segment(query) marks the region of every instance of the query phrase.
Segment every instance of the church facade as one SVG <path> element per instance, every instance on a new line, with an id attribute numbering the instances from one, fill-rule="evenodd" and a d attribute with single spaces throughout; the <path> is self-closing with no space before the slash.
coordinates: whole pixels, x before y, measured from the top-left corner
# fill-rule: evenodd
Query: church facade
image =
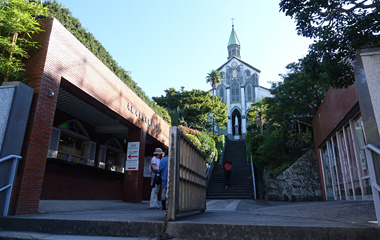
<path id="1" fill-rule="evenodd" d="M 235 140 L 244 139 L 247 128 L 247 116 L 248 108 L 255 102 L 265 97 L 270 97 L 271 95 L 268 89 L 259 85 L 259 76 L 261 71 L 242 60 L 240 54 L 240 43 L 238 39 L 233 25 L 227 48 L 228 50 L 228 56 L 227 61 L 217 69 L 221 75 L 221 83 L 217 85 L 215 95 L 223 99 L 221 101 L 228 104 L 228 120 L 226 129 L 217 129 L 218 133 L 226 135 L 228 139 Z"/>

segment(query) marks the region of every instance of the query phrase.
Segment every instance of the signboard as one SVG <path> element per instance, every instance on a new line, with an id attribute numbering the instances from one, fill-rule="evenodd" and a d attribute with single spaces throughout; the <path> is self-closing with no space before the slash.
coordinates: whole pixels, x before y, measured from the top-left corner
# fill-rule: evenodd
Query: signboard
<path id="1" fill-rule="evenodd" d="M 125 170 L 127 171 L 131 171 L 138 170 L 139 160 L 139 150 L 140 142 L 129 142 L 128 145 L 126 159 Z"/>

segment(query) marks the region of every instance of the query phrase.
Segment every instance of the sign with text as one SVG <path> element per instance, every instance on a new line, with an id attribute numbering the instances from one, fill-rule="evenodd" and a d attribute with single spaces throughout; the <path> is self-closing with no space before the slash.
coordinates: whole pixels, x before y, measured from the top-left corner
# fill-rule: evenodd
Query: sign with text
<path id="1" fill-rule="evenodd" d="M 138 170 L 139 160 L 139 150 L 140 142 L 130 142 L 128 143 L 127 154 L 126 159 L 125 170 L 128 171 Z"/>

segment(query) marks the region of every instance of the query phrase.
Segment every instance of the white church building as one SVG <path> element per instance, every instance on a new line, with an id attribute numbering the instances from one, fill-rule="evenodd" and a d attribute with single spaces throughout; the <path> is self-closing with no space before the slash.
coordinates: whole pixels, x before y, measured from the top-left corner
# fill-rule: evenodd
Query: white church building
<path id="1" fill-rule="evenodd" d="M 228 139 L 235 140 L 244 139 L 247 128 L 247 118 L 246 118 L 248 109 L 253 103 L 265 97 L 270 97 L 271 95 L 268 89 L 259 85 L 259 80 L 260 70 L 241 60 L 240 51 L 240 44 L 233 26 L 232 24 L 232 29 L 227 48 L 228 48 L 228 56 L 227 61 L 217 69 L 221 75 L 221 83 L 216 86 L 216 96 L 221 97 L 223 102 L 228 104 L 228 120 L 226 129 L 217 129 L 218 133 L 226 135 Z"/>

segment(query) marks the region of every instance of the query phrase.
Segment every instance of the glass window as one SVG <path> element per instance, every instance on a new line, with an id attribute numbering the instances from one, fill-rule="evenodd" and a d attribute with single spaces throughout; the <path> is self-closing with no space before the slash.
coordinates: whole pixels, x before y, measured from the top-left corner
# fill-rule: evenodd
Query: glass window
<path id="1" fill-rule="evenodd" d="M 58 149 L 58 154 L 57 158 L 59 159 L 76 162 L 77 163 L 81 163 L 86 164 L 84 157 L 85 148 L 86 144 L 86 140 L 80 139 L 75 137 L 71 135 L 65 131 L 61 131 L 60 139 Z"/>
<path id="2" fill-rule="evenodd" d="M 343 177 L 341 159 L 340 152 L 338 147 L 337 136 L 334 136 L 332 140 L 333 140 L 332 143 L 334 148 L 333 150 L 333 154 L 335 154 L 335 160 L 337 175 L 337 179 L 338 187 L 340 191 L 340 195 L 341 199 L 345 194 L 344 181 Z"/>
<path id="3" fill-rule="evenodd" d="M 239 84 L 237 84 L 236 82 L 232 84 L 231 89 L 231 101 L 234 102 L 239 102 L 240 98 L 239 89 Z"/>
<path id="4" fill-rule="evenodd" d="M 124 165 L 125 159 L 121 145 L 117 138 L 111 138 L 105 142 L 105 149 L 103 149 L 103 151 L 105 150 L 105 156 L 103 156 L 102 165 L 104 164 L 104 169 L 117 172 L 124 172 Z"/>
<path id="5" fill-rule="evenodd" d="M 363 129 L 363 124 L 361 116 L 349 121 L 349 124 L 339 129 L 333 137 L 326 141 L 326 145 L 320 149 L 321 158 L 323 170 L 323 180 L 325 183 L 325 190 L 327 199 L 344 199 L 348 200 L 365 199 L 368 195 L 372 195 L 372 191 L 368 174 L 368 167 L 364 151 L 362 149 L 366 144 L 365 135 Z"/>
<path id="6" fill-rule="evenodd" d="M 334 148 L 333 143 L 333 141 L 329 141 L 328 153 L 329 155 L 331 165 L 332 179 L 333 189 L 335 198 L 341 197 L 338 185 L 339 183 L 338 177 L 337 174 L 337 168 L 335 158 L 336 160 L 335 156 L 333 148 Z"/>
<path id="7" fill-rule="evenodd" d="M 88 156 L 86 156 L 86 149 L 90 148 L 88 133 L 82 125 L 78 120 L 74 119 L 63 123 L 58 126 L 60 130 L 57 159 L 79 163 L 89 165 L 93 167 L 94 163 L 93 159 L 89 161 Z"/>
<path id="8" fill-rule="evenodd" d="M 372 195 L 372 191 L 369 177 L 369 173 L 367 165 L 367 161 L 365 156 L 365 152 L 362 148 L 367 144 L 366 141 L 363 126 L 362 117 L 360 116 L 353 120 L 352 126 L 353 136 L 357 153 L 358 159 L 358 170 L 361 176 L 363 183 L 362 181 L 363 187 L 363 195 Z"/>
<path id="9" fill-rule="evenodd" d="M 225 73 L 224 72 L 220 72 L 221 78 L 222 79 L 226 78 L 225 77 Z"/>
<path id="10" fill-rule="evenodd" d="M 253 85 L 249 84 L 247 85 L 246 86 L 246 95 L 247 101 L 253 101 L 253 96 L 252 91 L 253 93 L 252 86 Z"/>
<path id="11" fill-rule="evenodd" d="M 325 145 L 322 149 L 321 154 L 322 152 L 322 159 L 324 170 L 324 178 L 327 195 L 327 199 L 334 199 L 334 196 L 332 182 L 332 174 L 330 166 L 330 160 L 328 155 L 327 148 Z"/>
<path id="12" fill-rule="evenodd" d="M 237 78 L 237 72 L 235 68 L 232 73 L 232 77 L 235 78 Z"/>
<path id="13" fill-rule="evenodd" d="M 343 133 L 343 130 L 337 134 L 337 140 L 339 152 L 342 168 L 342 186 L 347 197 L 353 196 L 353 191 L 351 182 L 350 165 L 349 166 L 347 147 L 345 141 Z"/>
<path id="14" fill-rule="evenodd" d="M 220 87 L 219 90 L 219 97 L 222 98 L 222 102 L 225 103 L 224 92 L 224 87 Z"/>

